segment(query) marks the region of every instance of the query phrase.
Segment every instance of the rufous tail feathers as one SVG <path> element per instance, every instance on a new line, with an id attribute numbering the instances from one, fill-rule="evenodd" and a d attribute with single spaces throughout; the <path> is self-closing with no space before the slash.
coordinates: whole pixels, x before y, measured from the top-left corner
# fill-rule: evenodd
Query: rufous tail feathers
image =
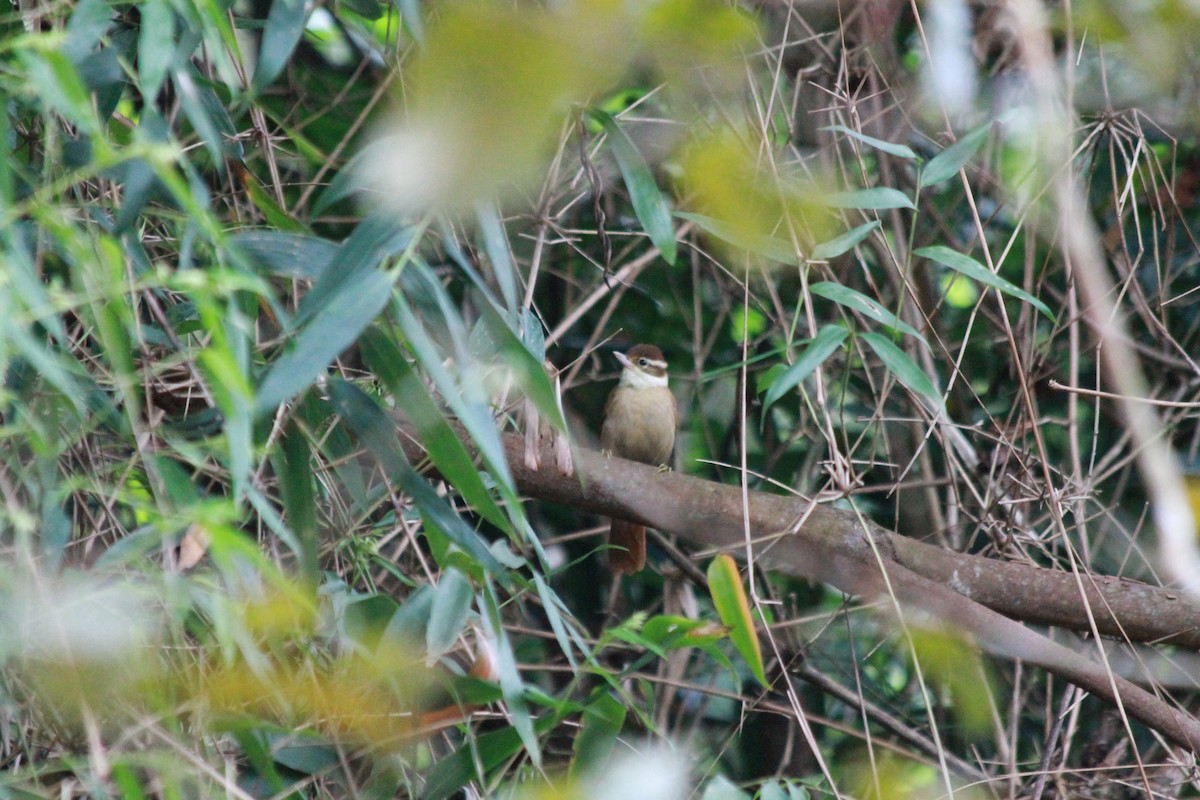
<path id="1" fill-rule="evenodd" d="M 612 573 L 622 573 L 631 575 L 643 569 L 646 561 L 646 526 L 614 518 L 611 523 L 609 538 L 608 565 Z"/>

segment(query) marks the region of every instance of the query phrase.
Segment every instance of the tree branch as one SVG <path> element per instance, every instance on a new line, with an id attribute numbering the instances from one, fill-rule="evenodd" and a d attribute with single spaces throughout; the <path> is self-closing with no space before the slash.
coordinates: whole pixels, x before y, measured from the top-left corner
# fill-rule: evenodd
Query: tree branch
<path id="1" fill-rule="evenodd" d="M 1101 632 L 1140 640 L 1171 641 L 1194 648 L 1200 640 L 1200 613 L 1176 592 L 1119 580 L 1095 578 L 1082 599 L 1072 576 L 1044 569 L 953 553 L 892 534 L 849 511 L 816 505 L 802 499 L 751 492 L 747 517 L 755 562 L 769 569 L 826 583 L 842 591 L 870 600 L 892 594 L 901 612 L 924 611 L 972 636 L 980 648 L 999 657 L 1022 660 L 1046 669 L 1115 704 L 1170 739 L 1200 754 L 1200 721 L 1086 658 L 1021 625 L 1015 619 L 1087 630 L 1085 602 L 1089 604 Z M 740 489 L 677 473 L 661 473 L 651 467 L 581 449 L 574 450 L 577 476 L 565 476 L 551 466 L 535 470 L 525 464 L 523 439 L 514 433 L 503 436 L 509 464 L 520 493 L 599 514 L 628 518 L 677 536 L 701 548 L 715 548 L 744 556 L 746 545 Z M 542 465 L 555 463 L 548 446 L 539 453 Z M 417 447 L 409 437 L 405 449 Z"/>

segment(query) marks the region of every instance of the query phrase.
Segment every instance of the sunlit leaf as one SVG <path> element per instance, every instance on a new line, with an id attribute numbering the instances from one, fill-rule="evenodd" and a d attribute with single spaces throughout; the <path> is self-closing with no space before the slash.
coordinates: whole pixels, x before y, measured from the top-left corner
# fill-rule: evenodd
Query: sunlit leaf
<path id="1" fill-rule="evenodd" d="M 720 554 L 711 562 L 707 572 L 710 592 L 715 606 L 723 623 L 729 630 L 729 636 L 754 676 L 763 687 L 768 686 L 763 664 L 761 651 L 752 615 L 736 564 L 727 554 Z"/>

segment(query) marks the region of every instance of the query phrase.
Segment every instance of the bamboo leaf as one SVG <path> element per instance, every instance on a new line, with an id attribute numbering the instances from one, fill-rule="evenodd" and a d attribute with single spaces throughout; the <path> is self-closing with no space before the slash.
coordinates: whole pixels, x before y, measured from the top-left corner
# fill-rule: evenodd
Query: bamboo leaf
<path id="1" fill-rule="evenodd" d="M 824 205 L 835 208 L 870 210 L 882 210 L 898 208 L 914 208 L 912 201 L 903 193 L 896 189 L 888 187 L 876 187 L 835 193 L 825 196 L 821 201 Z"/>
<path id="2" fill-rule="evenodd" d="M 793 364 L 771 384 L 763 401 L 763 413 L 767 411 L 771 405 L 806 378 L 838 349 L 850 331 L 839 325 L 827 325 L 821 329 Z"/>
<path id="3" fill-rule="evenodd" d="M 769 686 L 765 674 L 760 646 L 748 602 L 736 564 L 730 556 L 722 554 L 714 558 L 707 571 L 710 592 L 721 621 L 729 630 L 730 639 L 749 667 L 756 680 L 764 687 Z"/>
<path id="4" fill-rule="evenodd" d="M 810 257 L 814 260 L 828 260 L 841 255 L 854 247 L 862 241 L 874 230 L 881 225 L 877 219 L 856 227 L 834 239 L 818 245 L 814 247 Z"/>
<path id="5" fill-rule="evenodd" d="M 825 126 L 819 130 L 838 132 L 864 143 L 874 148 L 895 156 L 906 159 L 916 159 L 917 155 L 912 149 L 904 145 L 888 142 L 859 132 L 842 125 Z"/>
<path id="6" fill-rule="evenodd" d="M 859 292 L 843 285 L 830 282 L 822 282 L 809 286 L 810 293 L 821 296 L 852 309 L 877 322 L 924 341 L 916 330 L 898 318 L 889 310 L 876 301 Z"/>
<path id="7" fill-rule="evenodd" d="M 784 240 L 766 236 L 748 236 L 739 231 L 734 225 L 708 216 L 689 212 L 675 212 L 676 217 L 694 222 L 705 232 L 741 249 L 785 264 L 800 265 L 794 246 Z"/>
<path id="8" fill-rule="evenodd" d="M 983 144 L 991 130 L 990 122 L 964 136 L 929 161 L 921 171 L 918 189 L 936 185 L 955 176 L 977 152 Z"/>
<path id="9" fill-rule="evenodd" d="M 669 205 L 659 188 L 649 167 L 638 148 L 611 115 L 599 109 L 593 109 L 588 113 L 601 122 L 629 193 L 635 212 L 645 231 L 668 263 L 673 265 L 676 260 L 676 243 Z"/>
<path id="10" fill-rule="evenodd" d="M 1051 321 L 1055 321 L 1055 317 L 1046 304 L 1031 294 L 1001 277 L 973 258 L 950 248 L 942 246 L 930 246 L 913 251 L 917 255 L 934 261 L 1001 292 L 1029 303 L 1048 317 Z"/>
<path id="11" fill-rule="evenodd" d="M 867 343 L 891 373 L 905 386 L 915 393 L 928 399 L 937 407 L 942 407 L 942 399 L 928 375 L 904 352 L 884 336 L 874 333 L 865 333 L 860 336 Z"/>

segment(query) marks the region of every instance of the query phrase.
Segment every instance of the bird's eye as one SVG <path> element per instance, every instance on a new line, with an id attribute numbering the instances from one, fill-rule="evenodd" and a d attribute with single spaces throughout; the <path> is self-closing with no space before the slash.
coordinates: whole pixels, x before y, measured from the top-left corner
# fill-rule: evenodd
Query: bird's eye
<path id="1" fill-rule="evenodd" d="M 643 357 L 644 358 L 640 358 L 638 362 L 639 366 L 643 366 L 644 367 L 648 365 L 648 361 L 647 359 Z"/>

